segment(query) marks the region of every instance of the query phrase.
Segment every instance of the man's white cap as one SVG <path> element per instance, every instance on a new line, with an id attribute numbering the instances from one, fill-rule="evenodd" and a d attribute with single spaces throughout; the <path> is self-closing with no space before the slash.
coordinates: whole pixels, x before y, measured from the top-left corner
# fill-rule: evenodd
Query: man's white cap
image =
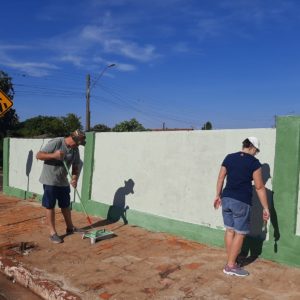
<path id="1" fill-rule="evenodd" d="M 255 148 L 259 151 L 260 151 L 260 142 L 257 137 L 249 137 L 247 138 Z"/>

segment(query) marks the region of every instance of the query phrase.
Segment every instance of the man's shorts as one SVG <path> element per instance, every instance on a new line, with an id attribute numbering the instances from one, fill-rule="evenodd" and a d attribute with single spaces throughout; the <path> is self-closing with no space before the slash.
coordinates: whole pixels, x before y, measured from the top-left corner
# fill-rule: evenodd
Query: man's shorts
<path id="1" fill-rule="evenodd" d="M 70 205 L 70 187 L 68 186 L 57 186 L 43 185 L 44 191 L 44 192 L 42 200 L 42 206 L 43 206 L 49 209 L 53 209 L 54 208 L 56 204 L 56 199 L 58 202 L 58 206 L 61 208 L 68 208 Z"/>
<path id="2" fill-rule="evenodd" d="M 222 199 L 222 211 L 224 224 L 226 228 L 231 229 L 238 233 L 243 234 L 248 234 L 250 231 L 250 221 L 251 207 L 250 205 L 235 199 L 229 197 L 225 197 L 223 198 Z"/>

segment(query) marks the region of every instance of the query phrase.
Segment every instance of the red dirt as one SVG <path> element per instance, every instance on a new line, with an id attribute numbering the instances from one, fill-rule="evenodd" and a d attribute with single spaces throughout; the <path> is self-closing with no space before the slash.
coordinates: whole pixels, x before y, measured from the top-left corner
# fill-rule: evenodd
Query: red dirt
<path id="1" fill-rule="evenodd" d="M 77 234 L 66 236 L 63 244 L 54 244 L 50 242 L 44 216 L 44 210 L 38 202 L 17 199 L 0 194 L 0 257 L 1 270 L 24 281 L 24 285 L 35 285 L 37 291 L 39 286 L 45 299 L 128 299 L 132 300 L 153 299 L 254 299 L 265 300 L 281 299 L 296 300 L 300 299 L 300 269 L 282 265 L 269 261 L 258 259 L 246 267 L 250 274 L 247 278 L 237 278 L 225 275 L 222 270 L 226 257 L 224 249 L 211 247 L 164 233 L 153 232 L 131 225 L 121 226 L 121 223 L 106 225 L 106 229 L 114 231 L 116 237 L 98 242 L 91 246 L 89 239 L 83 239 Z M 88 224 L 84 215 L 73 211 L 73 220 L 76 226 L 83 227 Z M 64 234 L 65 226 L 61 213 L 56 211 L 58 234 Z M 100 222 L 99 218 L 92 218 L 94 222 Z"/>

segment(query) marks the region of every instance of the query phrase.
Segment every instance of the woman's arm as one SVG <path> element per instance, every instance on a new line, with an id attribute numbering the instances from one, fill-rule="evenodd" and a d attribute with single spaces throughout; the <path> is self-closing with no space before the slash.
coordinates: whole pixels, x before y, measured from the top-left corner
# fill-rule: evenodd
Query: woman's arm
<path id="1" fill-rule="evenodd" d="M 227 174 L 227 171 L 225 167 L 223 166 L 221 166 L 218 177 L 217 181 L 216 192 L 216 196 L 214 200 L 214 208 L 217 209 L 218 209 L 221 204 L 221 195 L 224 183 L 225 178 Z"/>
<path id="2" fill-rule="evenodd" d="M 268 202 L 267 195 L 264 183 L 262 177 L 262 172 L 261 168 L 260 168 L 253 172 L 253 178 L 256 191 L 260 201 L 263 208 L 263 218 L 266 222 L 268 220 L 270 216 Z"/>

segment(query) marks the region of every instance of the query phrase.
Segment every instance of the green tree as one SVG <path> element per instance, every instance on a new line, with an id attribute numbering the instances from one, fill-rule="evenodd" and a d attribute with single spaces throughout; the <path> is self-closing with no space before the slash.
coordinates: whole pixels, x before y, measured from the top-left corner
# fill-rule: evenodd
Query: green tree
<path id="1" fill-rule="evenodd" d="M 19 136 L 26 137 L 34 137 L 42 135 L 49 137 L 59 136 L 63 135 L 62 131 L 64 131 L 63 127 L 63 123 L 62 120 L 56 117 L 52 116 L 43 116 L 39 115 L 39 116 L 31 118 L 28 119 L 23 122 L 20 123 L 19 128 L 17 132 Z"/>
<path id="2" fill-rule="evenodd" d="M 75 129 L 79 129 L 82 130 L 82 126 L 80 121 L 80 117 L 79 117 L 72 113 L 68 113 L 66 117 L 62 117 L 63 125 L 65 129 L 65 135 L 66 135 L 71 132 L 77 130 Z"/>
<path id="3" fill-rule="evenodd" d="M 203 125 L 201 129 L 204 130 L 212 130 L 212 123 L 208 121 L 209 122 L 207 122 Z"/>
<path id="4" fill-rule="evenodd" d="M 24 137 L 31 137 L 44 136 L 51 137 L 64 136 L 68 135 L 72 131 L 78 129 L 82 129 L 82 126 L 80 122 L 80 118 L 73 114 L 69 114 L 65 117 L 43 116 L 39 116 L 28 119 L 21 123 L 20 122 L 19 128 L 17 131 L 17 135 Z"/>
<path id="5" fill-rule="evenodd" d="M 100 132 L 110 132 L 111 130 L 112 129 L 104 124 L 96 124 L 95 126 L 91 128 L 91 131 Z"/>
<path id="6" fill-rule="evenodd" d="M 18 123 L 19 119 L 17 114 L 16 113 L 15 109 L 11 108 L 1 117 L 0 118 L 0 137 L 1 139 L 7 135 L 8 131 L 13 130 L 16 126 Z M 0 88 L 12 101 L 14 97 L 14 90 L 12 82 L 12 78 L 8 76 L 8 74 L 0 70 Z"/>
<path id="7" fill-rule="evenodd" d="M 0 166 L 2 166 L 3 162 L 3 138 L 7 136 L 7 134 L 17 126 L 19 119 L 17 114 L 16 113 L 15 109 L 11 108 L 5 113 L 5 114 L 0 117 Z M 12 101 L 14 97 L 14 90 L 12 82 L 12 78 L 8 76 L 8 74 L 0 70 L 0 90 L 2 90 Z"/>
<path id="8" fill-rule="evenodd" d="M 12 78 L 8 76 L 8 74 L 3 71 L 0 70 L 0 88 L 12 101 L 14 97 L 14 90 L 12 82 Z"/>
<path id="9" fill-rule="evenodd" d="M 138 122 L 135 118 L 134 118 L 129 121 L 124 121 L 120 123 L 116 124 L 112 130 L 112 131 L 119 132 L 130 132 L 139 131 L 143 131 L 147 130 L 143 127 L 143 125 Z"/>

